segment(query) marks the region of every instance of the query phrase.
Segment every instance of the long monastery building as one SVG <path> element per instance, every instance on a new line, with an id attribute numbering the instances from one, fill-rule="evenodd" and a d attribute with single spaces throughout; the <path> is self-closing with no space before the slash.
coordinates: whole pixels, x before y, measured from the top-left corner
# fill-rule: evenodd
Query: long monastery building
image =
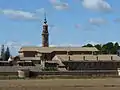
<path id="1" fill-rule="evenodd" d="M 41 62 L 45 61 L 45 66 L 48 67 L 58 67 L 59 70 L 112 70 L 116 69 L 120 67 L 120 57 L 116 55 L 99 55 L 98 53 L 99 51 L 94 47 L 49 47 L 49 37 L 48 26 L 46 18 L 43 25 L 42 38 L 42 45 L 41 47 L 31 46 L 25 46 L 21 47 L 19 51 L 20 61 L 19 60 L 20 65 L 41 65 Z"/>

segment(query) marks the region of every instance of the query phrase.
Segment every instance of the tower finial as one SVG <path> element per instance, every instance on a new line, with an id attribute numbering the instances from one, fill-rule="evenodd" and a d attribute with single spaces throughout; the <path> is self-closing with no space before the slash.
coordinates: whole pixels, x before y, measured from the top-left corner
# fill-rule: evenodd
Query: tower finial
<path id="1" fill-rule="evenodd" d="M 45 19 L 44 17 L 44 24 L 48 23 L 47 22 L 46 17 L 46 11 L 44 14 Z"/>

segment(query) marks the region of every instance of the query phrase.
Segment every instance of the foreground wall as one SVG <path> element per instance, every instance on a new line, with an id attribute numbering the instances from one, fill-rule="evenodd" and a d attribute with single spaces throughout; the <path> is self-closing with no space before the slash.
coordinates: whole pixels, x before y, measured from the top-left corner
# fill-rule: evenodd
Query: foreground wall
<path id="1" fill-rule="evenodd" d="M 60 75 L 61 76 L 65 76 L 63 75 L 70 76 L 118 76 L 118 70 L 88 70 L 74 71 L 42 71 L 42 68 L 40 67 L 33 67 L 29 66 L 25 67 L 14 66 L 10 66 L 2 67 L 1 65 L 0 70 L 0 76 L 12 76 L 10 75 L 14 76 L 13 75 L 17 76 L 19 74 L 17 73 L 19 69 L 24 68 L 31 70 L 30 71 L 30 76 L 37 76 L 35 77 L 42 76 L 46 76 L 44 75 L 51 76 L 51 75 L 54 76 L 52 75 L 56 76 Z"/>
<path id="2" fill-rule="evenodd" d="M 63 76 L 61 75 L 75 76 L 118 76 L 118 71 L 116 70 L 84 70 L 86 71 L 83 70 L 81 71 L 66 71 L 64 72 L 60 71 L 62 72 L 56 71 L 45 71 L 39 72 L 34 72 L 34 75 L 36 73 L 37 76 L 39 76 L 42 75 L 40 76 L 47 75 L 59 75 Z"/>

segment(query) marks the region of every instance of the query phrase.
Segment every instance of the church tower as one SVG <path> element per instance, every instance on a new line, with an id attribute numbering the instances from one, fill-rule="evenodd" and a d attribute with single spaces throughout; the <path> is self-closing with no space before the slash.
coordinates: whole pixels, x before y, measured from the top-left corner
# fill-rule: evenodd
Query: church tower
<path id="1" fill-rule="evenodd" d="M 49 35 L 47 22 L 46 17 L 46 13 L 45 15 L 44 24 L 43 25 L 42 38 L 42 47 L 49 47 Z"/>

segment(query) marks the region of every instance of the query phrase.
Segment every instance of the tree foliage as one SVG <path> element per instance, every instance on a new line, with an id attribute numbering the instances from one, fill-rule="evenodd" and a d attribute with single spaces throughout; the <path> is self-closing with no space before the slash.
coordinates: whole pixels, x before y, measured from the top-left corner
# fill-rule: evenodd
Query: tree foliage
<path id="1" fill-rule="evenodd" d="M 103 44 L 98 44 L 94 45 L 90 44 L 85 45 L 82 47 L 95 47 L 99 50 L 99 54 L 117 54 L 117 50 L 119 50 L 120 48 L 119 44 L 116 42 L 117 43 L 109 42 L 108 43 L 101 45 Z"/>
<path id="2" fill-rule="evenodd" d="M 3 44 L 1 47 L 1 59 L 4 60 L 5 58 L 5 49 Z"/>
<path id="3" fill-rule="evenodd" d="M 6 49 L 6 51 L 4 45 L 2 45 L 1 48 L 1 58 L 3 61 L 7 61 L 8 60 L 10 56 L 10 51 L 8 46 Z"/>
<path id="4" fill-rule="evenodd" d="M 5 59 L 7 62 L 10 56 L 10 52 L 9 47 L 7 47 L 5 53 Z"/>
<path id="5" fill-rule="evenodd" d="M 87 44 L 87 45 L 82 46 L 84 47 L 93 47 L 93 45 L 91 44 Z"/>

